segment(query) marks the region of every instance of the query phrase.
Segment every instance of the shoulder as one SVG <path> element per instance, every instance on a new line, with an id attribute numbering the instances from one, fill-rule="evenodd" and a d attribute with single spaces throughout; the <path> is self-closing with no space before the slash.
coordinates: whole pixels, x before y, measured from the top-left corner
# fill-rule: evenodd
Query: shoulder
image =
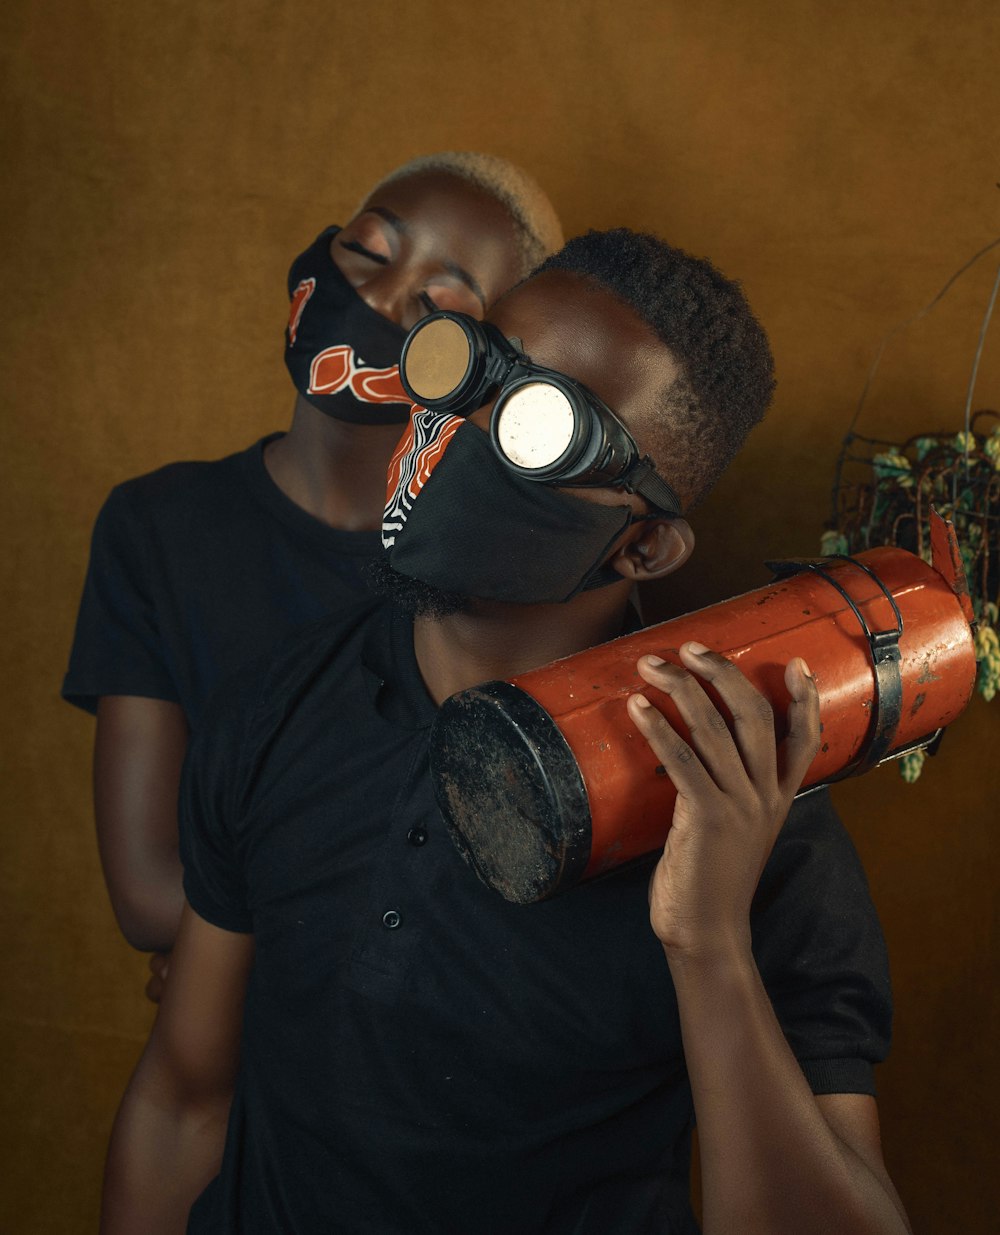
<path id="1" fill-rule="evenodd" d="M 887 1047 L 891 1022 L 891 1001 L 887 954 L 884 938 L 861 861 L 831 802 L 829 792 L 824 789 L 796 800 L 761 878 L 752 913 L 753 944 L 758 964 L 782 1020 L 796 1016 L 811 1022 L 829 998 L 837 1006 L 837 1039 L 852 1040 L 857 1032 L 867 1043 L 868 1059 L 881 1058 Z"/>
<path id="2" fill-rule="evenodd" d="M 113 488 L 103 506 L 98 522 L 145 516 L 154 519 L 182 512 L 189 513 L 200 504 L 215 507 L 230 500 L 234 490 L 244 487 L 244 476 L 248 461 L 262 447 L 260 441 L 249 448 L 215 460 L 196 460 L 176 461 L 120 483 Z"/>
<path id="3" fill-rule="evenodd" d="M 349 733 L 365 681 L 362 661 L 366 634 L 381 618 L 381 601 L 366 601 L 298 631 L 265 656 L 249 663 L 214 688 L 195 726 L 186 761 L 182 797 L 182 817 L 224 820 L 231 835 L 237 835 L 253 814 L 253 804 L 270 782 L 270 769 L 278 765 L 301 779 L 319 734 Z"/>
<path id="4" fill-rule="evenodd" d="M 299 630 L 219 684 L 211 694 L 198 732 L 236 735 L 244 746 L 260 747 L 281 726 L 285 725 L 308 698 L 334 690 L 341 694 L 348 688 L 349 679 L 364 668 L 364 648 L 372 630 L 389 622 L 390 607 L 384 601 L 369 597 Z"/>
<path id="5" fill-rule="evenodd" d="M 768 890 L 773 894 L 790 882 L 796 880 L 838 886 L 841 890 L 852 887 L 865 899 L 868 894 L 867 880 L 855 847 L 834 806 L 828 789 L 822 788 L 803 795 L 795 800 L 775 845 L 761 881 L 761 901 L 765 901 Z"/>
<path id="6" fill-rule="evenodd" d="M 771 936 L 772 946 L 777 946 L 775 935 L 788 940 L 797 922 L 801 931 L 826 930 L 831 939 L 850 925 L 850 933 L 869 936 L 871 944 L 881 950 L 881 932 L 863 866 L 853 843 L 835 809 L 826 787 L 795 800 L 759 881 L 752 912 L 755 936 Z"/>

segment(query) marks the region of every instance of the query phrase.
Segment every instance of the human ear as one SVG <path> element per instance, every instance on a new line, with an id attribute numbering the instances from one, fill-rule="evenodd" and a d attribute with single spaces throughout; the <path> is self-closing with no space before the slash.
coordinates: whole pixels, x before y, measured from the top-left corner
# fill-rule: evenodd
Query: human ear
<path id="1" fill-rule="evenodd" d="M 645 521 L 633 525 L 634 536 L 619 548 L 609 563 L 624 578 L 637 583 L 664 577 L 679 568 L 693 552 L 695 540 L 693 530 L 684 518 L 678 518 Z"/>

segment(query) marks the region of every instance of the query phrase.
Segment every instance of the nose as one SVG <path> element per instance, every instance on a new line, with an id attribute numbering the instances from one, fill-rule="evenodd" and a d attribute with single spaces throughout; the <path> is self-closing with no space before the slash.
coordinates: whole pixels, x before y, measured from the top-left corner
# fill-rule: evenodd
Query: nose
<path id="1" fill-rule="evenodd" d="M 493 410 L 497 397 L 495 393 L 479 408 L 467 414 L 466 419 L 485 432 L 489 432 L 491 419 Z"/>
<path id="2" fill-rule="evenodd" d="M 401 273 L 388 267 L 375 272 L 370 279 L 354 288 L 368 306 L 375 312 L 399 325 L 409 325 L 404 319 L 407 314 L 410 298 L 409 289 Z"/>

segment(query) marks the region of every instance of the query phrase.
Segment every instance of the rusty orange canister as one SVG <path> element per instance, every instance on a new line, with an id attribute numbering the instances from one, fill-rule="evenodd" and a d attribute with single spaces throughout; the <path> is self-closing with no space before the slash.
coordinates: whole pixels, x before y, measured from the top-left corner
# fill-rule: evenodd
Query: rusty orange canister
<path id="1" fill-rule="evenodd" d="M 768 586 L 499 682 L 490 682 L 453 695 L 440 710 L 431 735 L 431 765 L 437 799 L 455 843 L 483 880 L 511 902 L 539 901 L 663 846 L 671 822 L 675 790 L 626 712 L 626 698 L 640 688 L 686 739 L 688 732 L 668 697 L 638 677 L 636 661 L 646 653 L 677 663 L 680 644 L 696 639 L 733 661 L 774 706 L 779 741 L 789 700 L 783 677 L 788 660 L 801 655 L 810 667 L 820 695 L 821 746 L 803 781 L 804 788 L 865 771 L 886 758 L 927 743 L 963 711 L 971 696 L 976 675 L 971 606 L 952 527 L 934 514 L 932 522 L 933 564 L 897 547 L 876 548 L 856 555 L 770 564 L 778 577 Z"/>

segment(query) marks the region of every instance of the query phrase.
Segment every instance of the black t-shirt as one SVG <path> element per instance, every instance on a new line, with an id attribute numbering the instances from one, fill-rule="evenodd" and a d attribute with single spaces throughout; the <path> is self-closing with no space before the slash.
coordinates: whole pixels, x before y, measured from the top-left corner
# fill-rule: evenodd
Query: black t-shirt
<path id="1" fill-rule="evenodd" d="M 263 460 L 263 448 L 279 435 L 271 435 L 246 450 L 214 462 L 177 462 L 115 487 L 98 516 L 63 697 L 92 713 L 104 695 L 132 695 L 179 702 L 193 727 L 209 693 L 218 681 L 262 654 L 288 634 L 367 594 L 362 572 L 366 563 L 381 552 L 379 532 L 349 532 L 331 528 L 293 503 L 271 480 Z"/>
<path id="2" fill-rule="evenodd" d="M 266 664 L 238 675 L 214 702 L 192 748 L 181 787 L 181 836 L 187 897 L 197 913 L 220 928 L 254 934 L 256 949 L 245 1008 L 241 1062 L 222 1168 L 193 1208 L 189 1232 L 378 1235 L 685 1235 L 695 1229 L 688 1201 L 691 1100 L 670 973 L 648 921 L 647 866 L 631 868 L 539 905 L 512 906 L 481 884 L 447 838 L 427 770 L 427 736 L 434 712 L 414 659 L 411 621 L 372 601 L 300 633 Z M 789 1042 L 816 1092 L 872 1092 L 871 1066 L 888 1048 L 890 1001 L 884 944 L 859 861 L 824 794 L 795 805 L 763 878 L 753 919 L 756 958 Z"/>

